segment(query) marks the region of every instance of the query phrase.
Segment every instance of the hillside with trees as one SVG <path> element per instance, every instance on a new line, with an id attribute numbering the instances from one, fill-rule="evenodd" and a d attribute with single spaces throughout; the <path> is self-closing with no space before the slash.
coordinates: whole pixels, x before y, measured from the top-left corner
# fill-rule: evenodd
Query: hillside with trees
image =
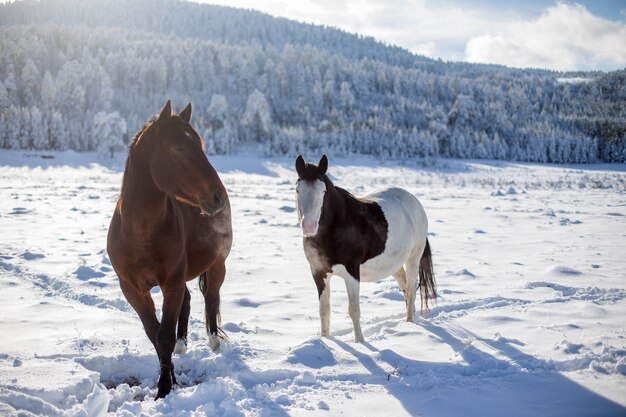
<path id="1" fill-rule="evenodd" d="M 294 22 L 251 11 L 172 0 L 116 0 L 110 1 L 46 0 L 0 4 L 0 148 L 99 150 L 105 155 L 121 147 L 168 98 L 180 108 L 190 101 L 194 106 L 194 126 L 205 139 L 209 153 L 233 153 L 242 145 L 257 145 L 267 156 L 324 151 L 336 155 L 367 154 L 385 158 L 410 159 L 440 156 L 566 163 L 573 162 L 626 161 L 626 70 L 609 73 L 564 73 L 486 65 L 441 62 L 412 54 L 406 50 L 331 28 Z"/>

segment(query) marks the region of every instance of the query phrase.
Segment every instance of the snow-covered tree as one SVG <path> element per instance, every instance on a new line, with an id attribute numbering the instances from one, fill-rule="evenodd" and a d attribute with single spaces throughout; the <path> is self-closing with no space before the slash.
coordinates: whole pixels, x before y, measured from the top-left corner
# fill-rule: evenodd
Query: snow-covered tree
<path id="1" fill-rule="evenodd" d="M 35 149 L 47 149 L 49 146 L 48 142 L 49 136 L 47 122 L 42 113 L 35 105 L 30 110 L 30 134 L 32 147 Z"/>
<path id="2" fill-rule="evenodd" d="M 5 135 L 5 146 L 11 149 L 21 149 L 21 137 L 22 133 L 21 129 L 22 113 L 20 108 L 12 105 L 7 110 L 5 113 L 5 121 L 6 125 L 5 127 L 6 131 Z"/>
<path id="3" fill-rule="evenodd" d="M 124 149 L 124 137 L 126 133 L 127 127 L 125 119 L 117 112 L 106 113 L 104 112 L 99 112 L 94 116 L 93 123 L 93 132 L 99 153 L 104 157 L 114 158 L 114 151 L 119 151 Z"/>
<path id="4" fill-rule="evenodd" d="M 67 137 L 67 132 L 65 127 L 65 123 L 61 114 L 57 111 L 52 111 L 50 118 L 49 125 L 49 141 L 51 149 L 62 150 L 68 150 L 69 144 Z"/>
<path id="5" fill-rule="evenodd" d="M 252 138 L 257 142 L 262 142 L 265 138 L 269 138 L 271 133 L 272 125 L 271 111 L 270 106 L 264 94 L 255 89 L 248 98 L 245 111 L 242 120 L 243 124 L 248 127 L 252 134 Z"/>
<path id="6" fill-rule="evenodd" d="M 228 106 L 227 102 L 226 97 L 220 94 L 216 94 L 212 96 L 210 104 L 206 111 L 206 119 L 210 127 L 214 130 L 223 128 L 227 117 L 228 111 Z"/>
<path id="7" fill-rule="evenodd" d="M 56 103 L 56 91 L 55 82 L 50 72 L 47 70 L 45 71 L 41 87 L 41 98 L 42 108 L 47 111 L 49 111 L 55 107 Z"/>
<path id="8" fill-rule="evenodd" d="M 590 83 L 558 83 L 561 74 L 528 69 L 522 70 L 471 64 L 438 62 L 340 31 L 206 5 L 191 6 L 183 1 L 168 2 L 168 7 L 147 0 L 90 4 L 73 0 L 46 2 L 0 2 L 0 109 L 4 147 L 36 146 L 33 126 L 41 122 L 32 109 L 36 105 L 49 132 L 48 147 L 92 150 L 99 147 L 93 129 L 94 116 L 100 112 L 122 114 L 131 130 L 138 130 L 167 97 L 180 105 L 191 101 L 195 108 L 208 109 L 193 120 L 198 131 L 210 132 L 215 153 L 231 152 L 241 142 L 261 143 L 263 149 L 290 153 L 294 142 L 311 151 L 331 151 L 339 154 L 368 153 L 383 157 L 411 158 L 432 155 L 565 162 L 601 160 L 620 161 L 626 160 L 626 69 L 606 74 L 589 74 Z M 150 22 L 150 34 L 146 34 L 146 22 Z"/>
<path id="9" fill-rule="evenodd" d="M 351 109 L 354 104 L 355 100 L 354 96 L 348 83 L 344 81 L 340 86 L 340 98 L 343 109 L 347 110 Z"/>
<path id="10" fill-rule="evenodd" d="M 2 111 L 10 106 L 10 102 L 9 98 L 8 93 L 2 82 L 0 80 L 0 112 L 3 112 Z"/>
<path id="11" fill-rule="evenodd" d="M 34 105 L 39 100 L 39 90 L 41 86 L 41 76 L 37 67 L 31 59 L 28 59 L 22 70 L 20 88 L 24 104 L 28 106 Z"/>

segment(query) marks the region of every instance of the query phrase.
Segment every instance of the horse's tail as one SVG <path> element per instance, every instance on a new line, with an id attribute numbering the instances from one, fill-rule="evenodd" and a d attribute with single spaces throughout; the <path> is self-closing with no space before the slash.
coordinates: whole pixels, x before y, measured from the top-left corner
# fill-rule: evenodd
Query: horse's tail
<path id="1" fill-rule="evenodd" d="M 221 318 L 219 298 L 219 291 L 216 297 L 218 297 L 217 304 L 216 318 L 217 322 L 217 335 L 220 339 L 224 340 L 228 339 L 226 334 L 221 327 Z M 207 272 L 203 272 L 199 277 L 199 288 L 202 294 L 208 294 L 206 292 L 209 284 Z M 211 313 L 210 308 L 210 304 L 207 296 L 205 295 L 205 327 L 206 331 L 210 336 L 210 331 L 209 320 Z"/>
<path id="2" fill-rule="evenodd" d="M 432 262 L 432 255 L 428 239 L 426 239 L 426 245 L 420 261 L 419 270 L 419 283 L 418 288 L 420 289 L 421 305 L 421 310 L 422 314 L 426 313 L 426 316 L 430 310 L 428 304 L 429 299 L 437 299 L 436 285 Z"/>

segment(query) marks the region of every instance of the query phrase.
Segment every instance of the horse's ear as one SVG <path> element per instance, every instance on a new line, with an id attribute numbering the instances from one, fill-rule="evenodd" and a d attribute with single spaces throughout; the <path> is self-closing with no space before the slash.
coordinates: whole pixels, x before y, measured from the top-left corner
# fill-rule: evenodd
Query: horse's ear
<path id="1" fill-rule="evenodd" d="M 161 111 L 157 120 L 157 122 L 162 122 L 168 120 L 171 116 L 172 112 L 171 107 L 171 103 L 169 99 Z"/>
<path id="2" fill-rule="evenodd" d="M 326 155 L 324 154 L 320 160 L 318 166 L 319 171 L 321 175 L 324 175 L 326 172 L 328 168 L 328 159 Z"/>
<path id="3" fill-rule="evenodd" d="M 179 117 L 185 121 L 185 122 L 190 123 L 192 111 L 192 106 L 190 102 L 179 114 Z"/>
<path id="4" fill-rule="evenodd" d="M 305 169 L 305 162 L 302 156 L 303 155 L 299 155 L 296 160 L 295 165 L 296 170 L 299 176 L 300 177 L 302 177 L 304 175 Z"/>

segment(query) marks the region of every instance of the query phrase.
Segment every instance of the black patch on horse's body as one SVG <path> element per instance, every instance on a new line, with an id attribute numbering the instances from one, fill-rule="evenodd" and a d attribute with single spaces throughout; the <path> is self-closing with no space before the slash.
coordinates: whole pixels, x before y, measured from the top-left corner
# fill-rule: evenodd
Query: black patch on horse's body
<path id="1" fill-rule="evenodd" d="M 300 176 L 299 180 L 310 181 L 322 180 L 325 184 L 326 190 L 317 235 L 310 237 L 304 237 L 304 243 L 305 253 L 312 266 L 312 271 L 318 290 L 320 295 L 325 288 L 324 277 L 331 272 L 334 265 L 343 265 L 354 278 L 360 280 L 360 265 L 384 252 L 388 236 L 388 223 L 379 204 L 374 201 L 355 197 L 345 189 L 335 186 L 325 173 L 321 175 L 317 166 L 308 163 L 298 172 Z"/>

